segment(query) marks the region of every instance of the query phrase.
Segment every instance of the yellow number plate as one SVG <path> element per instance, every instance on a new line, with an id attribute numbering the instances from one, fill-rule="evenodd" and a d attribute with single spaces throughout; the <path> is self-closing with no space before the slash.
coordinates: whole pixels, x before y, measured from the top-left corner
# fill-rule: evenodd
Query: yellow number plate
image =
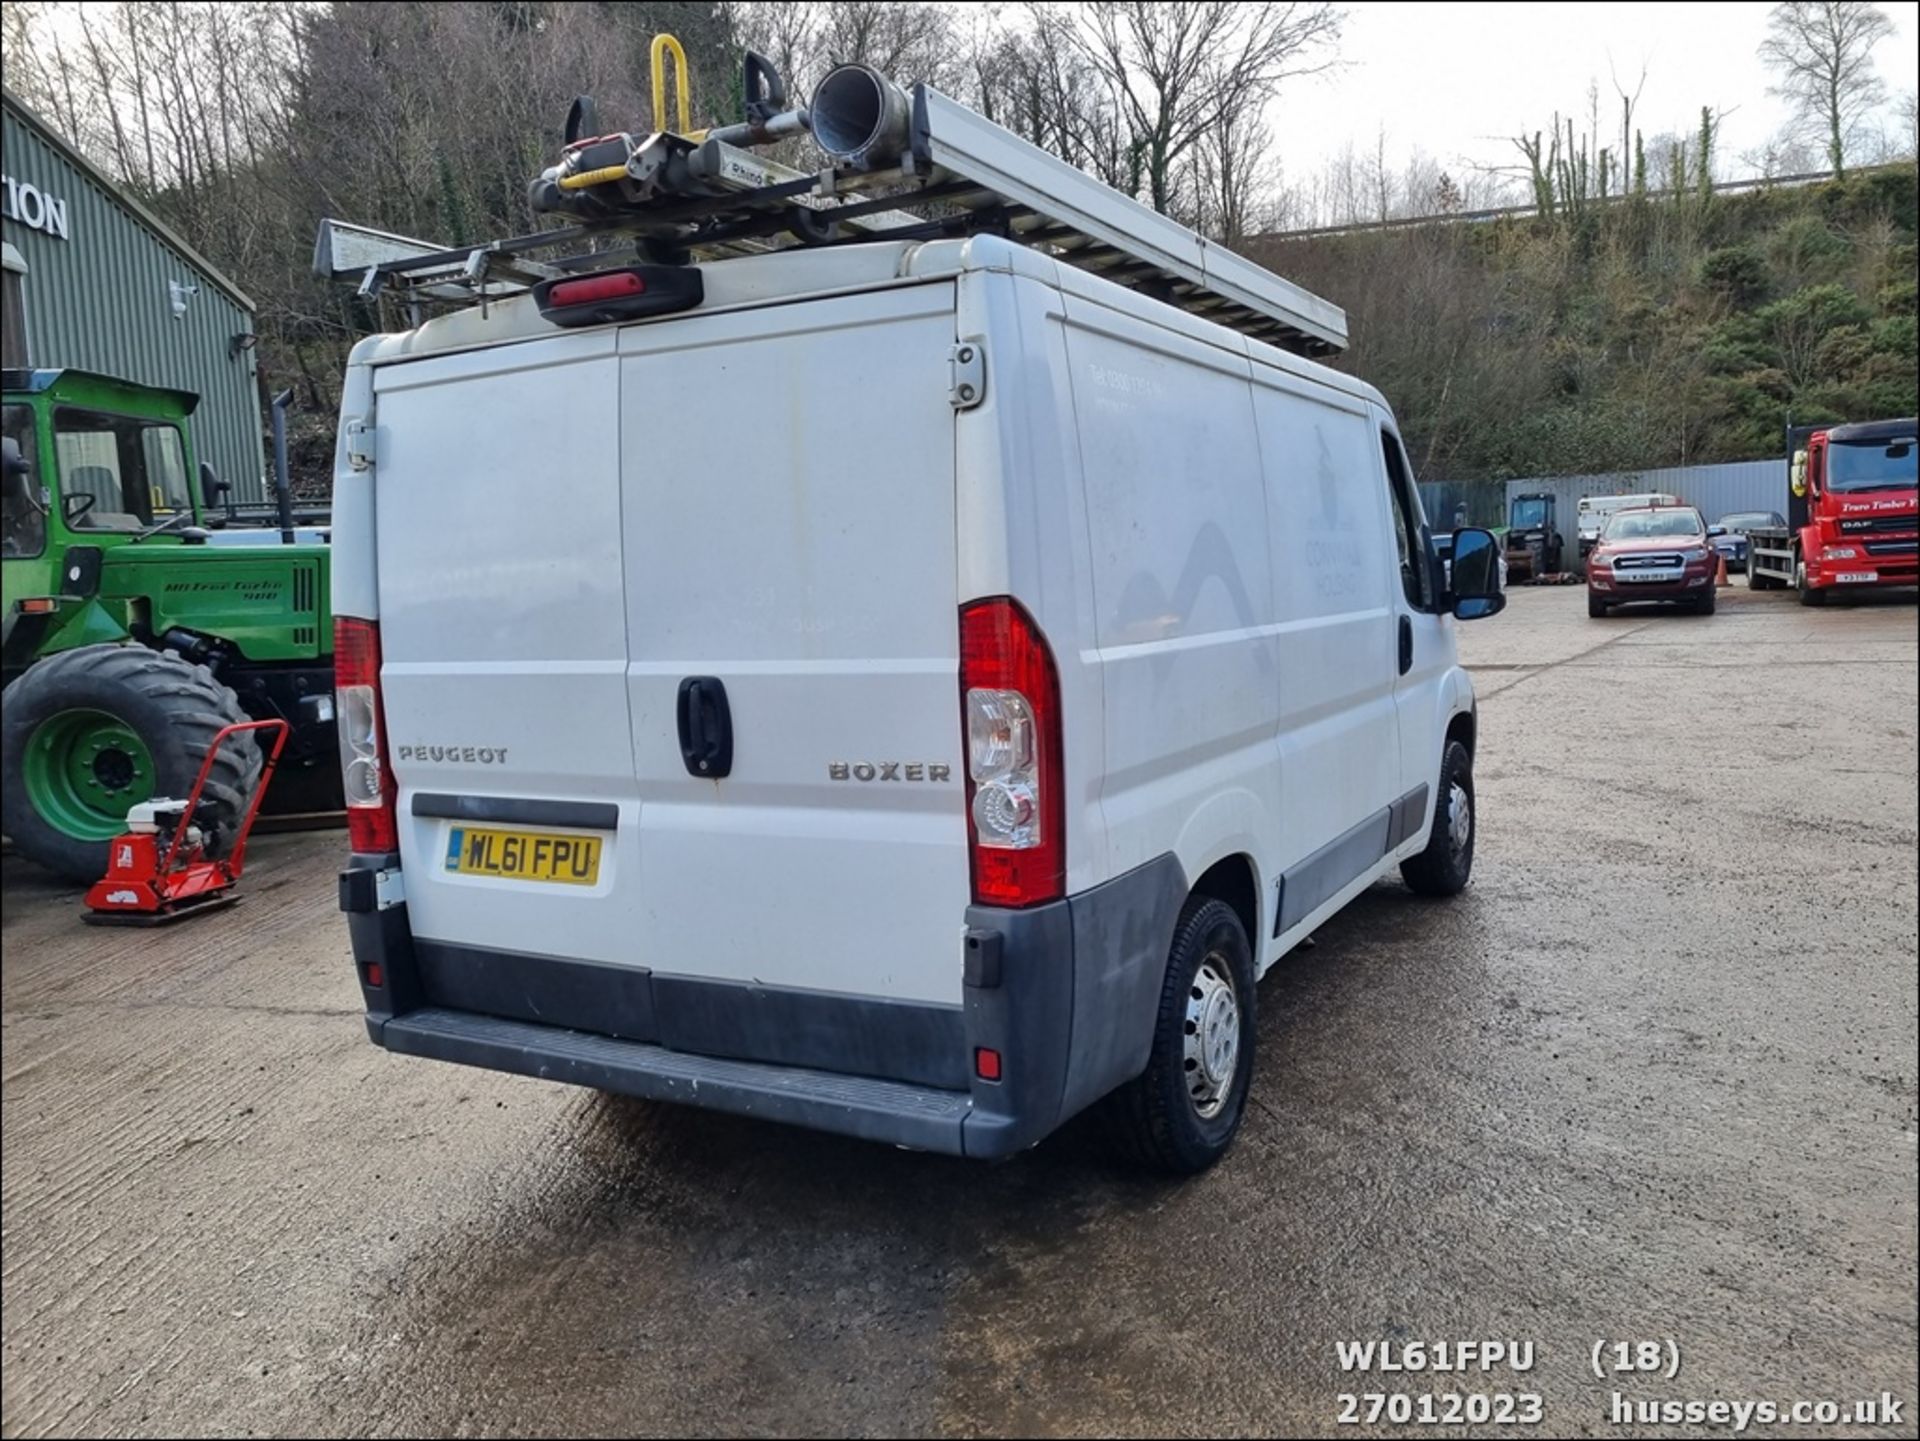
<path id="1" fill-rule="evenodd" d="M 444 866 L 448 872 L 539 882 L 593 886 L 597 881 L 601 856 L 602 837 L 457 826 L 450 831 Z"/>

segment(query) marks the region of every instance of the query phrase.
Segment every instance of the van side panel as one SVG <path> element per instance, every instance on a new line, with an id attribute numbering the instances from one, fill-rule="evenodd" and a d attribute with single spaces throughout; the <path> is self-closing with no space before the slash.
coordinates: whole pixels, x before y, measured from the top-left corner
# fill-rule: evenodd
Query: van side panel
<path id="1" fill-rule="evenodd" d="M 1069 295 L 1067 335 L 1097 612 L 1094 636 L 1104 687 L 1107 776 L 1102 794 L 1111 868 L 1119 874 L 1175 848 L 1190 879 L 1224 854 L 1245 851 L 1258 858 L 1270 852 L 1280 791 L 1274 744 L 1280 678 L 1265 491 L 1246 357 Z"/>
<path id="2" fill-rule="evenodd" d="M 675 992 L 666 977 L 957 1007 L 961 999 L 963 918 L 970 895 L 960 718 L 954 516 L 954 410 L 949 400 L 956 286 L 948 281 L 736 313 L 620 330 L 619 392 L 632 756 L 640 788 L 637 957 L 652 970 L 655 1002 Z M 719 782 L 690 774 L 682 750 L 677 700 L 684 680 L 709 676 L 724 686 L 735 738 L 731 774 Z"/>
<path id="3" fill-rule="evenodd" d="M 983 403 L 960 412 L 956 430 L 959 594 L 963 600 L 1000 595 L 1016 596 L 1049 639 L 1061 688 L 1066 797 L 1068 894 L 1085 892 L 1116 874 L 1109 861 L 1101 799 L 1106 763 L 1102 677 L 1097 650 L 1083 639 L 1095 634 L 1096 614 L 1074 397 L 1071 388 L 1063 296 L 1050 283 L 1000 271 L 970 271 L 960 280 L 960 338 L 985 343 L 989 373 Z M 1024 265 L 1052 264 L 1021 248 L 1013 258 Z"/>
<path id="4" fill-rule="evenodd" d="M 1354 859 L 1331 844 L 1382 811 L 1400 794 L 1395 690 L 1397 639 L 1392 590 L 1399 585 L 1377 433 L 1364 402 L 1266 366 L 1255 365 L 1253 391 L 1270 517 L 1278 614 L 1278 751 L 1283 797 L 1273 861 L 1275 876 L 1323 894 L 1355 878 Z M 1383 854 L 1377 848 L 1363 858 L 1369 870 Z"/>

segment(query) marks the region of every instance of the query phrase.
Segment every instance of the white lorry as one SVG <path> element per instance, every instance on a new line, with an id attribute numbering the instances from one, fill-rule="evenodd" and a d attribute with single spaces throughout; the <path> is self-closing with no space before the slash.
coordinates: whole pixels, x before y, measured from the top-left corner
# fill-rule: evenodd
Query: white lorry
<path id="1" fill-rule="evenodd" d="M 1366 384 L 996 234 L 749 254 L 695 266 L 640 265 L 557 282 L 360 343 L 346 374 L 334 493 L 334 586 L 342 741 L 355 855 L 340 884 L 373 1040 L 391 1049 L 979 1158 L 1014 1153 L 1105 1097 L 1142 1160 L 1179 1173 L 1205 1168 L 1232 1142 L 1253 1070 L 1257 978 L 1332 914 L 1397 866 L 1416 890 L 1446 896 L 1466 886 L 1474 854 L 1475 699 L 1454 651 L 1454 621 L 1498 611 L 1497 549 L 1487 531 L 1459 531 L 1445 580 L 1389 408 Z"/>

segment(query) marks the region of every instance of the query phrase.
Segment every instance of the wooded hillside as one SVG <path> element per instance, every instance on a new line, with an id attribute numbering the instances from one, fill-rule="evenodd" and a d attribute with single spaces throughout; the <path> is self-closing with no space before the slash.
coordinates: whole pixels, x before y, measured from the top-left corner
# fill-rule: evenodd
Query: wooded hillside
<path id="1" fill-rule="evenodd" d="M 1394 403 L 1422 479 L 1498 479 L 1714 462 L 1775 454 L 1788 412 L 1799 422 L 1913 415 L 1920 390 L 1916 366 L 1916 171 L 1908 164 L 1851 174 L 1844 181 L 1737 193 L 1620 200 L 1570 215 L 1461 222 L 1293 240 L 1257 239 L 1246 247 L 1258 260 L 1348 308 L 1353 345 L 1339 363 L 1377 384 Z"/>
<path id="2" fill-rule="evenodd" d="M 677 32 L 694 60 L 695 125 L 738 118 L 739 55 L 752 44 L 789 71 L 802 95 L 832 61 L 861 60 L 902 78 L 927 78 L 1049 149 L 1346 307 L 1354 346 L 1339 363 L 1377 383 L 1396 406 L 1422 477 L 1464 481 L 1713 461 L 1773 453 L 1784 421 L 1912 414 L 1916 408 L 1916 178 L 1912 159 L 1812 186 L 1715 193 L 1715 117 L 1703 113 L 1701 134 L 1643 145 L 1629 103 L 1616 148 L 1567 127 L 1515 140 L 1530 161 L 1535 214 L 1292 239 L 1259 236 L 1259 194 L 1279 149 L 1257 121 L 1260 97 L 1333 54 L 1340 12 L 1323 4 L 1041 5 L 1011 9 L 831 0 L 814 3 L 382 3 L 290 4 L 275 0 L 80 7 L 63 31 L 41 6 L 13 0 L 5 7 L 8 84 L 166 218 L 258 300 L 262 382 L 299 395 L 296 465 L 323 489 L 339 373 L 352 340 L 383 322 L 367 307 L 307 273 L 316 222 L 328 215 L 454 244 L 531 230 L 525 183 L 556 155 L 568 101 L 589 92 L 609 125 L 644 125 L 648 42 L 658 29 Z M 1345 211 L 1376 190 L 1379 214 L 1484 203 L 1484 178 L 1414 175 L 1394 193 L 1383 159 L 1375 176 L 1344 175 Z M 1182 62 L 1141 68 L 1150 54 Z"/>

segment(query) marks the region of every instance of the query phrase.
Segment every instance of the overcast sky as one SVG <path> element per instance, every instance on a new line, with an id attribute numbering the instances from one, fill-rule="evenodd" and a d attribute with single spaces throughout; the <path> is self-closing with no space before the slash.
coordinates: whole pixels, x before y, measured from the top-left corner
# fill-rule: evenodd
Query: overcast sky
<path id="1" fill-rule="evenodd" d="M 1403 162 L 1417 146 L 1446 166 L 1519 163 L 1506 137 L 1549 127 L 1554 110 L 1575 114 L 1584 129 L 1589 81 L 1600 83 L 1603 132 L 1618 131 L 1619 102 L 1609 82 L 1609 62 L 1630 90 L 1644 62 L 1648 71 L 1636 122 L 1647 135 L 1696 129 L 1703 103 L 1728 112 L 1719 149 L 1724 177 L 1747 173 L 1737 156 L 1761 148 L 1788 118 L 1783 103 L 1766 93 L 1770 74 L 1757 57 L 1772 4 L 1733 0 L 1716 3 L 1393 3 L 1389 0 L 1350 0 L 1340 51 L 1344 66 L 1330 76 L 1292 82 L 1270 113 L 1288 179 L 1305 179 L 1350 141 L 1368 154 L 1383 127 L 1390 163 Z M 1914 89 L 1920 41 L 1920 3 L 1883 3 L 1898 32 L 1876 48 L 1875 59 L 1891 98 Z"/>

